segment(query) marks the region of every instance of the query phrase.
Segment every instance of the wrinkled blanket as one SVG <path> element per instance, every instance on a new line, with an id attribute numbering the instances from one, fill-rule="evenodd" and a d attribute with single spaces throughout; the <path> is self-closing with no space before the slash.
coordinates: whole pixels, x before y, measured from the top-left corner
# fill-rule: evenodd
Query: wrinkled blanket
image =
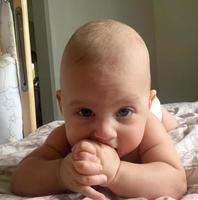
<path id="1" fill-rule="evenodd" d="M 188 189 L 187 193 L 183 196 L 182 200 L 189 200 L 198 199 L 198 102 L 193 102 L 191 103 L 182 103 L 166 104 L 165 106 L 171 113 L 175 115 L 179 124 L 178 128 L 177 128 L 169 133 L 172 140 L 178 153 L 185 168 L 188 182 Z M 24 139 L 15 143 L 11 143 L 0 145 L 0 199 L 8 200 L 13 199 L 19 200 L 24 199 L 47 200 L 76 200 L 80 199 L 87 200 L 89 199 L 77 193 L 54 195 L 32 198 L 26 198 L 13 195 L 10 191 L 10 180 L 18 162 L 34 149 L 42 144 L 51 131 L 56 127 L 62 124 L 64 121 L 55 121 L 41 127 Z M 99 188 L 100 191 L 105 194 L 107 200 L 123 200 L 123 198 L 118 197 L 105 188 Z M 173 198 L 169 197 L 159 197 L 158 200 L 173 200 Z M 129 200 L 137 199 L 142 200 L 146 198 L 129 198 Z"/>

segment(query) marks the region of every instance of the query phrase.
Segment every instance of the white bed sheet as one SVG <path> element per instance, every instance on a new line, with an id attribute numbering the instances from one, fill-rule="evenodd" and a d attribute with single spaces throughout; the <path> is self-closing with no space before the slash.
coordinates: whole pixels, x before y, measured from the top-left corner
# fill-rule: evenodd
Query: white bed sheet
<path id="1" fill-rule="evenodd" d="M 188 183 L 188 190 L 186 194 L 182 197 L 182 200 L 191 200 L 198 199 L 198 102 L 192 102 L 190 103 L 182 103 L 166 104 L 165 107 L 176 116 L 179 124 L 178 128 L 170 132 L 170 136 L 175 145 L 177 151 L 186 170 L 187 177 Z M 10 192 L 10 179 L 18 163 L 23 157 L 29 153 L 35 148 L 42 144 L 45 139 L 49 134 L 51 130 L 63 123 L 62 121 L 56 121 L 43 126 L 30 135 L 26 138 L 21 141 L 13 143 L 0 145 L 0 199 L 9 200 L 14 199 L 19 200 L 24 199 L 47 200 L 76 200 L 80 199 L 87 200 L 89 199 L 77 193 L 54 195 L 32 198 L 23 197 L 19 197 L 14 195 Z M 104 188 L 98 188 L 101 192 L 105 194 L 107 200 L 123 200 L 123 199 L 113 194 L 108 190 Z M 158 200 L 171 200 L 174 198 L 168 197 L 159 197 Z M 130 198 L 127 200 L 132 200 L 136 199 L 140 200 L 145 198 Z"/>

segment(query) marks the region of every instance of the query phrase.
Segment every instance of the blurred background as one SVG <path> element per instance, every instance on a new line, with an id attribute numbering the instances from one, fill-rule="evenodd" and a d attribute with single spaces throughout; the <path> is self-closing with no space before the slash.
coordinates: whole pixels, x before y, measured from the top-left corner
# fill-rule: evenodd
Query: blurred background
<path id="1" fill-rule="evenodd" d="M 0 139 L 0 143 L 15 141 L 24 137 L 42 125 L 52 121 L 62 119 L 56 99 L 55 93 L 59 86 L 59 73 L 62 54 L 65 45 L 75 30 L 85 23 L 90 21 L 109 18 L 121 21 L 133 27 L 142 37 L 147 45 L 150 53 L 152 81 L 152 88 L 157 90 L 158 96 L 162 103 L 187 102 L 198 101 L 198 22 L 198 0 L 101 0 L 11 0 L 0 0 L 0 126 L 1 132 Z"/>
<path id="2" fill-rule="evenodd" d="M 162 103 L 190 101 L 194 101 L 198 100 L 198 30 L 198 0 L 146 0 L 80 0 L 28 0 L 28 6 L 30 27 L 31 45 L 34 52 L 37 58 L 38 71 L 41 99 L 42 117 L 43 123 L 61 118 L 55 97 L 55 92 L 59 87 L 59 69 L 62 52 L 66 43 L 72 34 L 78 27 L 87 22 L 93 20 L 107 18 L 115 19 L 123 22 L 131 26 L 136 29 L 144 39 L 149 49 L 151 59 L 152 87 L 158 91 L 158 95 Z"/>

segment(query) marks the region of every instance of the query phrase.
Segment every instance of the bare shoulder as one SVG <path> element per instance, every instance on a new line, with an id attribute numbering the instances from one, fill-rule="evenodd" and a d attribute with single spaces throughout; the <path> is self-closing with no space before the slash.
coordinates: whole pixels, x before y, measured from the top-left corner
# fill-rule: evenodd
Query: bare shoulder
<path id="1" fill-rule="evenodd" d="M 177 121 L 175 117 L 176 116 L 171 115 L 168 111 L 164 106 L 161 106 L 162 114 L 162 122 L 166 130 L 169 131 L 175 129 L 178 125 Z"/>
<path id="2" fill-rule="evenodd" d="M 166 141 L 168 138 L 167 132 L 166 130 L 160 121 L 151 113 L 150 112 L 146 123 L 145 129 L 144 136 L 140 145 L 140 149 L 142 153 L 145 152 L 152 147 L 158 145 L 160 143 L 166 143 Z"/>
<path id="3" fill-rule="evenodd" d="M 69 153 L 71 148 L 66 137 L 65 127 L 64 124 L 54 129 L 50 134 L 42 146 L 41 146 L 32 152 L 28 157 L 41 157 L 45 159 L 50 159 L 48 160 L 64 157 Z"/>
<path id="4" fill-rule="evenodd" d="M 141 143 L 139 147 L 139 152 L 142 162 L 164 162 L 169 164 L 177 168 L 181 168 L 181 164 L 179 158 L 177 154 L 174 146 L 169 135 L 168 135 L 166 130 L 160 121 L 151 113 L 150 113 L 146 124 L 144 136 Z"/>

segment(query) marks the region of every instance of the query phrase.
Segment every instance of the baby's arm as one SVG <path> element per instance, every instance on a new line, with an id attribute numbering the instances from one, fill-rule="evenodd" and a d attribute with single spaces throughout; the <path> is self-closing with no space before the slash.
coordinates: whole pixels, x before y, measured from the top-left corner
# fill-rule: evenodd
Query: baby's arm
<path id="1" fill-rule="evenodd" d="M 37 196 L 46 195 L 54 193 L 60 193 L 66 190 L 61 184 L 59 174 L 59 170 L 62 159 L 70 152 L 70 147 L 66 139 L 65 131 L 64 130 L 64 126 L 61 126 L 52 131 L 52 132 L 47 139 L 43 145 L 35 150 L 20 162 L 18 166 L 12 179 L 11 186 L 13 192 L 19 195 L 24 196 Z"/>
<path id="2" fill-rule="evenodd" d="M 65 190 L 61 185 L 59 179 L 59 168 L 61 161 L 69 152 L 69 145 L 66 139 L 63 125 L 54 130 L 49 136 L 43 145 L 35 150 L 20 162 L 18 166 L 12 179 L 11 185 L 12 191 L 16 194 L 23 196 L 33 196 L 46 195 L 52 193 L 59 193 Z"/>
<path id="3" fill-rule="evenodd" d="M 65 192 L 68 191 L 80 192 L 85 195 L 93 199 L 102 199 L 103 195 L 95 190 L 89 186 L 81 184 L 79 180 L 86 180 L 85 176 L 81 176 L 74 170 L 72 157 L 71 148 L 67 141 L 64 126 L 61 126 L 54 130 L 47 139 L 45 143 L 40 147 L 34 151 L 23 160 L 21 162 L 17 168 L 15 173 L 12 179 L 11 187 L 13 192 L 21 196 L 39 196 Z M 98 177 L 98 184 L 102 184 L 104 182 L 102 178 Z M 95 171 L 92 172 L 96 174 L 98 170 L 99 172 L 99 167 L 95 165 Z"/>
<path id="4" fill-rule="evenodd" d="M 121 161 L 120 167 L 116 177 L 112 183 L 108 187 L 115 193 L 121 196 L 126 197 L 145 197 L 149 199 L 153 199 L 162 196 L 170 196 L 177 199 L 181 197 L 186 191 L 186 179 L 184 170 L 180 162 L 173 145 L 169 137 L 161 123 L 159 121 L 153 114 L 150 114 L 146 127 L 145 131 L 145 135 L 140 146 L 139 150 L 142 161 L 143 164 L 137 164 Z"/>

